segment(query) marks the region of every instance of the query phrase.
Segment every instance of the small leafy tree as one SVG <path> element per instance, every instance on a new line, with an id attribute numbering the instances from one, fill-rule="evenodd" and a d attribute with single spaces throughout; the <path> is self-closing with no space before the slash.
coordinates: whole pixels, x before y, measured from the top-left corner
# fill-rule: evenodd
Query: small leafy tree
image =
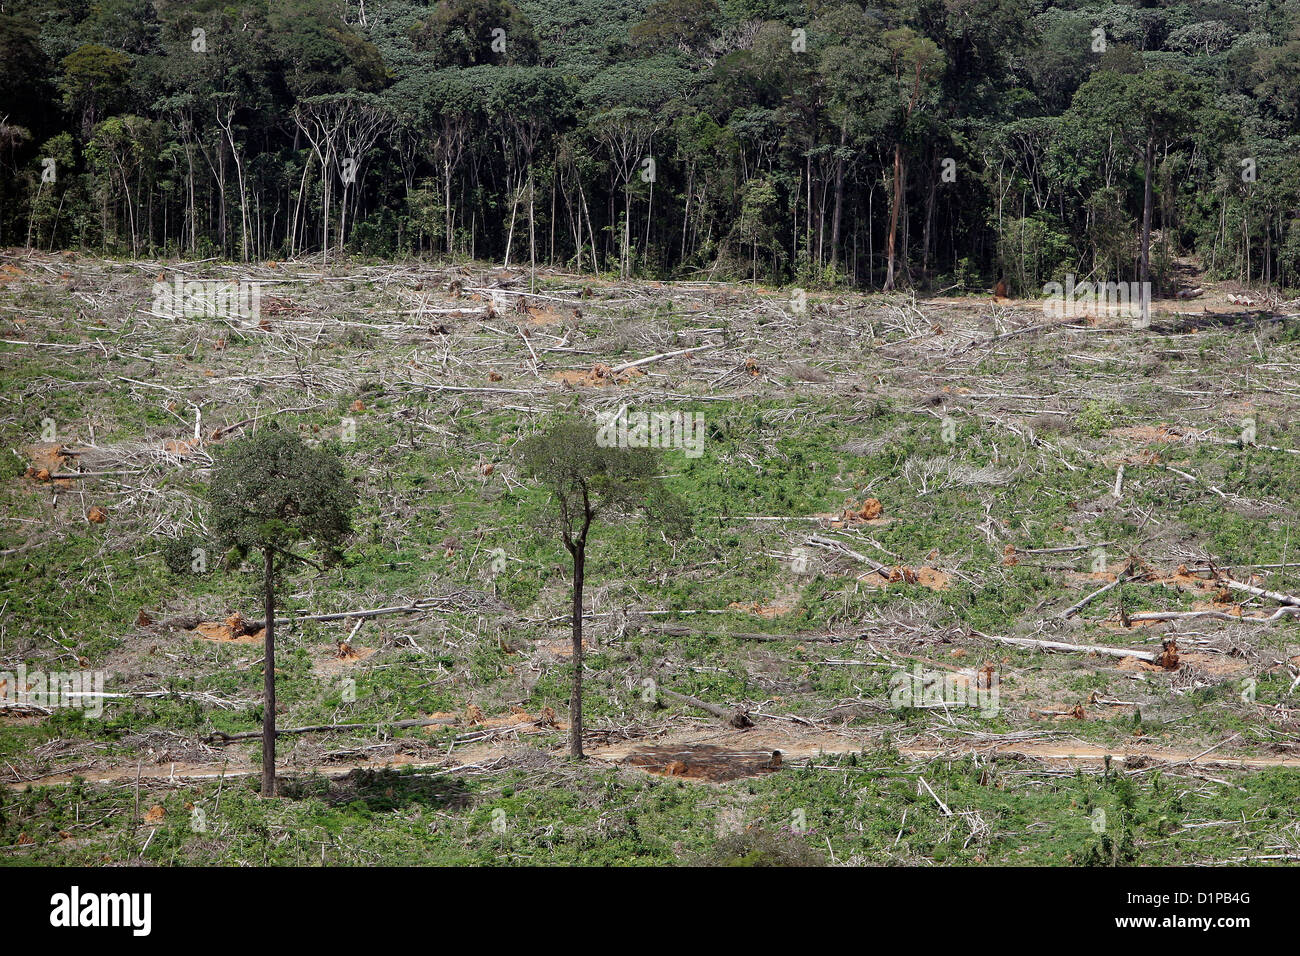
<path id="1" fill-rule="evenodd" d="M 311 540 L 332 553 L 350 529 L 350 515 L 357 495 L 345 479 L 342 463 L 336 455 L 324 449 L 311 447 L 295 434 L 266 428 L 254 436 L 233 442 L 214 463 L 208 497 L 211 508 L 209 522 L 216 540 L 244 551 L 262 553 L 265 626 L 262 796 L 275 796 L 275 694 L 274 675 L 275 577 L 278 558 L 307 561 L 289 550 L 297 542 Z"/>
<path id="2" fill-rule="evenodd" d="M 660 470 L 659 455 L 650 449 L 607 447 L 601 444 L 596 426 L 570 417 L 557 421 L 544 432 L 522 440 L 515 452 L 522 471 L 550 492 L 556 510 L 551 514 L 573 566 L 572 609 L 573 676 L 570 704 L 570 750 L 573 758 L 583 759 L 582 674 L 583 667 L 582 628 L 584 575 L 588 535 L 593 522 L 616 513 L 638 511 L 677 537 L 689 531 L 690 523 L 683 503 L 656 477 Z"/>

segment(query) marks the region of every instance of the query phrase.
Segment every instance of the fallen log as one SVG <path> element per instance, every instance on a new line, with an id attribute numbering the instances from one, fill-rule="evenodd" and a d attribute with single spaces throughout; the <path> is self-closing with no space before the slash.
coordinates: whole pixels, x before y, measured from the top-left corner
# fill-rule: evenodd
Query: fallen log
<path id="1" fill-rule="evenodd" d="M 1015 646 L 1035 648 L 1046 650 L 1071 651 L 1123 658 L 1132 657 L 1152 663 L 1159 663 L 1161 652 L 1094 645 L 1086 645 L 1036 639 L 1007 637 L 984 634 L 980 632 L 971 632 L 979 636 L 996 642 Z"/>
<path id="2" fill-rule="evenodd" d="M 620 364 L 610 369 L 610 374 L 618 374 L 624 371 L 666 358 L 719 347 L 719 343 L 710 343 L 658 354 Z"/>
<path id="3" fill-rule="evenodd" d="M 39 705 L 28 702 L 11 701 L 0 697 L 0 708 L 4 708 L 9 710 L 44 715 L 50 715 L 54 712 Z"/>
<path id="4" fill-rule="evenodd" d="M 725 721 L 735 729 L 744 729 L 753 726 L 753 722 L 745 711 L 739 706 L 730 712 L 723 708 L 677 692 L 661 688 L 660 693 L 672 700 L 697 708 L 713 715 Z"/>
<path id="5" fill-rule="evenodd" d="M 380 722 L 314 725 L 295 728 L 276 728 L 276 736 L 306 733 L 385 728 L 394 729 L 404 729 L 431 726 L 444 726 L 457 724 L 457 718 L 432 718 L 397 721 L 389 723 Z M 230 734 L 220 731 L 215 731 L 203 738 L 204 742 L 210 744 L 224 745 L 234 741 L 246 739 L 259 739 L 263 737 L 263 730 Z"/>
<path id="6" fill-rule="evenodd" d="M 417 613 L 423 611 L 439 610 L 440 602 L 422 600 L 409 604 L 362 610 L 337 612 L 309 615 L 298 615 L 275 619 L 276 625 L 288 625 L 295 622 L 314 621 L 335 621 L 353 619 L 363 619 L 393 614 Z M 266 625 L 263 620 L 246 622 L 252 634 Z"/>
<path id="7" fill-rule="evenodd" d="M 172 690 L 120 692 L 68 692 L 63 695 L 69 699 L 101 699 L 105 701 L 120 699 L 150 699 L 173 698 L 198 701 L 226 709 L 235 709 L 250 702 L 238 702 L 227 700 L 205 692 L 192 692 Z"/>
<path id="8" fill-rule="evenodd" d="M 1279 592 L 1272 591 L 1224 578 L 1221 582 L 1228 588 L 1261 597 L 1265 597 L 1280 603 L 1292 606 L 1300 606 L 1300 597 L 1294 596 Z"/>
<path id="9" fill-rule="evenodd" d="M 63 481 L 85 479 L 104 476 L 119 476 L 143 474 L 144 469 L 134 469 L 130 470 L 116 470 L 73 472 L 57 472 L 50 475 L 48 479 L 52 481 L 59 480 Z"/>
<path id="10" fill-rule="evenodd" d="M 762 632 L 737 632 L 709 629 L 700 629 L 669 625 L 653 628 L 643 629 L 643 633 L 677 637 L 690 636 L 722 637 L 740 640 L 763 642 L 790 641 L 824 643 L 836 643 L 855 639 L 855 637 L 843 637 L 827 634 L 777 634 Z"/>
<path id="11" fill-rule="evenodd" d="M 1260 617 L 1232 614 L 1218 610 L 1206 609 L 1181 612 L 1177 611 L 1147 612 L 1136 613 L 1129 616 L 1129 621 L 1162 621 L 1204 617 L 1219 620 L 1244 623 L 1271 623 L 1289 615 L 1300 615 L 1300 606 L 1287 605 L 1277 609 L 1274 613 L 1266 617 Z"/>
<path id="12" fill-rule="evenodd" d="M 1075 604 L 1063 611 L 1059 616 L 1062 620 L 1068 619 L 1076 613 L 1081 610 L 1097 598 L 1107 593 L 1128 579 L 1125 574 L 1119 574 L 1115 580 L 1094 591 Z"/>

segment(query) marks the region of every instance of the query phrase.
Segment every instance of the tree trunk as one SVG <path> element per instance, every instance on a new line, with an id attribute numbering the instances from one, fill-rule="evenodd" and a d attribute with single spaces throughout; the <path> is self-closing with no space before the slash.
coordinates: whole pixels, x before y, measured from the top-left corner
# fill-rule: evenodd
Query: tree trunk
<path id="1" fill-rule="evenodd" d="M 805 248 L 810 263 L 813 254 L 812 239 L 812 220 L 813 216 L 812 189 L 811 147 L 806 155 L 806 165 L 805 174 L 806 178 L 805 189 L 806 218 L 805 225 Z"/>
<path id="2" fill-rule="evenodd" d="M 1140 250 L 1140 281 L 1144 291 L 1150 279 L 1150 240 L 1153 198 L 1153 184 L 1154 140 L 1149 138 L 1146 147 L 1144 167 L 1144 201 L 1142 231 Z"/>
<path id="3" fill-rule="evenodd" d="M 332 192 L 332 178 L 329 161 L 323 161 L 323 191 L 322 232 L 322 261 L 328 264 L 329 246 L 328 233 L 330 221 L 330 203 Z M 332 148 L 330 157 L 332 160 Z"/>
<path id="4" fill-rule="evenodd" d="M 582 630 L 583 608 L 583 593 L 585 562 L 585 543 L 577 545 L 572 552 L 573 562 L 573 608 L 572 612 L 573 672 L 570 707 L 570 733 L 571 755 L 574 759 L 584 759 L 582 743 L 583 733 L 582 698 L 583 656 Z"/>
<path id="5" fill-rule="evenodd" d="M 631 204 L 630 185 L 630 177 L 624 181 L 624 198 L 623 261 L 623 267 L 620 275 L 625 278 L 630 274 L 630 208 Z"/>
<path id="6" fill-rule="evenodd" d="M 226 181 L 224 144 L 217 150 L 218 160 L 218 173 L 217 177 L 219 205 L 219 240 L 223 254 L 228 253 L 227 242 L 227 224 L 225 187 Z"/>
<path id="7" fill-rule="evenodd" d="M 188 188 L 187 195 L 189 206 L 189 223 L 190 233 L 188 247 L 192 254 L 197 247 L 197 206 L 194 165 L 192 150 L 187 137 L 185 142 L 188 177 Z"/>
<path id="8" fill-rule="evenodd" d="M 275 608 L 274 601 L 273 569 L 274 553 L 272 548 L 265 547 L 264 552 L 265 643 L 264 658 L 264 699 L 262 797 L 273 797 L 276 793 L 275 766 L 276 713 L 274 647 Z"/>
<path id="9" fill-rule="evenodd" d="M 938 181 L 932 155 L 931 162 L 929 187 L 926 197 L 923 236 L 922 269 L 922 278 L 925 282 L 928 277 L 933 230 L 932 230 Z"/>
<path id="10" fill-rule="evenodd" d="M 867 287 L 871 287 L 874 281 L 874 183 L 869 190 L 868 199 L 867 234 L 868 253 L 867 258 L 868 265 L 867 274 Z"/>
<path id="11" fill-rule="evenodd" d="M 691 211 L 691 203 L 693 195 L 695 166 L 693 162 L 688 165 L 687 184 L 684 209 L 680 259 L 684 262 L 688 257 L 687 247 L 688 227 Z"/>
<path id="12" fill-rule="evenodd" d="M 347 220 L 350 184 L 344 179 L 343 189 L 340 201 L 340 227 L 337 238 L 337 247 L 340 254 L 345 247 L 346 237 L 346 222 Z"/>
<path id="13" fill-rule="evenodd" d="M 598 248 L 597 240 L 594 234 L 594 227 L 592 221 L 588 204 L 585 197 L 585 193 L 582 189 L 580 179 L 579 181 L 579 194 L 582 204 L 582 210 L 585 214 L 587 226 L 588 239 L 592 247 L 591 257 L 593 265 L 593 272 L 599 272 Z M 581 220 L 579 224 L 581 228 Z"/>
<path id="14" fill-rule="evenodd" d="M 650 178 L 649 187 L 648 204 L 647 211 L 644 250 L 644 256 L 648 259 L 651 249 L 653 206 L 653 199 L 655 182 L 657 175 Z"/>
<path id="15" fill-rule="evenodd" d="M 888 292 L 894 289 L 895 281 L 896 237 L 902 188 L 902 158 L 901 141 L 895 144 L 894 154 L 891 209 L 887 237 L 887 274 L 883 289 Z"/>
<path id="16" fill-rule="evenodd" d="M 305 159 L 304 166 L 297 197 L 294 207 L 290 229 L 289 255 L 290 259 L 294 258 L 298 247 L 300 218 L 302 212 L 305 187 L 313 157 L 310 153 Z M 305 223 L 305 215 L 301 219 L 303 224 L 302 231 L 305 237 L 306 228 Z"/>
<path id="17" fill-rule="evenodd" d="M 507 175 L 507 187 L 510 191 L 512 196 L 511 205 L 511 211 L 507 236 L 507 242 L 505 247 L 503 268 L 509 268 L 510 257 L 517 211 L 520 197 L 520 190 L 511 186 L 512 177 Z"/>
<path id="18" fill-rule="evenodd" d="M 831 263 L 832 269 L 838 269 L 844 187 L 844 164 L 842 155 L 837 155 L 836 162 L 833 211 L 832 218 L 831 247 Z M 845 148 L 847 141 L 847 133 L 846 124 L 842 123 L 840 133 L 840 151 Z"/>
<path id="19" fill-rule="evenodd" d="M 535 186 L 531 164 L 528 168 L 529 214 L 529 240 L 530 262 L 530 292 L 535 292 L 536 274 L 535 200 Z"/>

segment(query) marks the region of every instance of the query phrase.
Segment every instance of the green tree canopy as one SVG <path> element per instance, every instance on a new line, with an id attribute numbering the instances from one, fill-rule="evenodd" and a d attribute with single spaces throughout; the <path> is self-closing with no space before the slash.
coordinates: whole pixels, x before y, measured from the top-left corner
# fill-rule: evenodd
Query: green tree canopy
<path id="1" fill-rule="evenodd" d="M 527 64 L 537 62 L 538 42 L 530 22 L 518 8 L 507 0 L 438 0 L 430 15 L 415 31 L 421 48 L 431 54 L 437 67 L 456 66 L 465 67 L 480 64 Z"/>
<path id="2" fill-rule="evenodd" d="M 311 447 L 295 434 L 265 427 L 252 437 L 240 439 L 218 455 L 213 467 L 209 492 L 210 528 L 222 543 L 252 550 L 268 546 L 281 551 L 304 539 L 313 539 L 326 548 L 336 547 L 350 529 L 350 513 L 357 495 L 344 476 L 342 464 L 336 455 L 320 447 Z"/>

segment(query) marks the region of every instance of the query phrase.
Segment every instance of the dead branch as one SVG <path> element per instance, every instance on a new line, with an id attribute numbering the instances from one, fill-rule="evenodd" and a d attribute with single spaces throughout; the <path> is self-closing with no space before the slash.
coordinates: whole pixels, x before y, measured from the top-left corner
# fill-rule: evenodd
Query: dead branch
<path id="1" fill-rule="evenodd" d="M 807 544 L 841 553 L 867 565 L 874 571 L 888 575 L 891 572 L 889 568 L 858 552 L 847 547 L 839 542 L 817 535 L 812 535 L 807 540 Z"/>
<path id="2" fill-rule="evenodd" d="M 441 602 L 426 599 L 407 605 L 401 605 L 364 610 L 338 612 L 310 615 L 299 615 L 276 619 L 275 623 L 287 625 L 297 622 L 312 621 L 333 621 L 353 619 L 362 619 L 393 614 L 405 614 L 442 609 Z M 264 619 L 246 623 L 251 632 L 255 632 L 265 626 Z"/>
<path id="3" fill-rule="evenodd" d="M 696 629 L 675 625 L 666 625 L 661 627 L 646 629 L 646 633 L 679 637 L 697 637 L 701 636 L 730 638 L 741 640 L 764 642 L 789 641 L 827 643 L 838 643 L 852 638 L 829 634 L 778 634 L 762 632 L 734 632 L 711 629 Z"/>

